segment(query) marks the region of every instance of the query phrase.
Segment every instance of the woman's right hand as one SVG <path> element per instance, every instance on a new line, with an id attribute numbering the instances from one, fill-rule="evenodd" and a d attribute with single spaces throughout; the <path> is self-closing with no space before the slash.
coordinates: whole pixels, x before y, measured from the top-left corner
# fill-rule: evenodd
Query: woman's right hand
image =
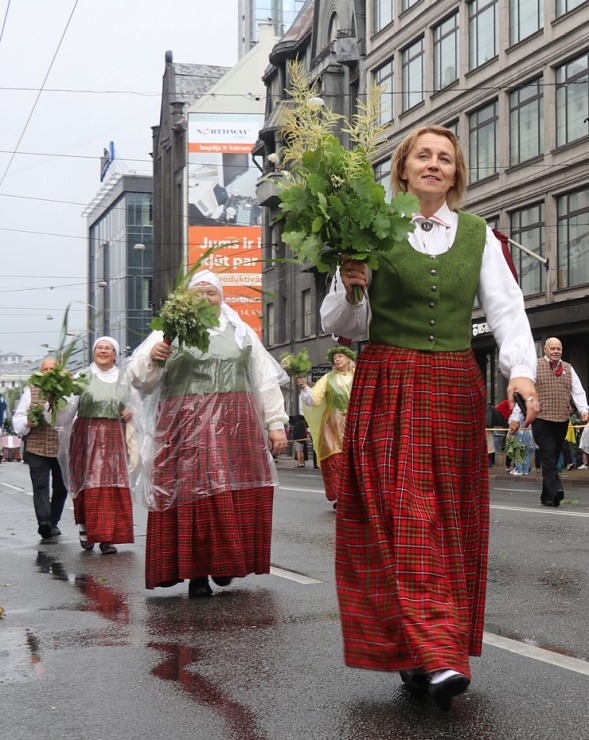
<path id="1" fill-rule="evenodd" d="M 299 387 L 302 388 L 306 387 L 307 385 L 306 379 L 300 376 L 297 376 L 296 378 L 296 382 Z"/>
<path id="2" fill-rule="evenodd" d="M 352 302 L 352 295 L 353 287 L 357 285 L 361 287 L 364 292 L 367 287 L 367 277 L 368 271 L 367 266 L 363 263 L 350 259 L 344 255 L 342 263 L 340 267 L 340 277 L 346 291 L 346 298 L 348 302 Z"/>
<path id="3" fill-rule="evenodd" d="M 164 363 L 170 355 L 172 351 L 171 347 L 166 341 L 157 342 L 151 349 L 150 354 L 151 360 Z"/>

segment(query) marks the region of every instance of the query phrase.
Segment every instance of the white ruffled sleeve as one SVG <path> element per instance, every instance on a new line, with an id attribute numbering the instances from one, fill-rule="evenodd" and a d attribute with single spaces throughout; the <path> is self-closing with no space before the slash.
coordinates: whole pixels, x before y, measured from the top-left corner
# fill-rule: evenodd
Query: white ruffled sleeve
<path id="1" fill-rule="evenodd" d="M 535 380 L 537 356 L 529 321 L 526 314 L 523 295 L 504 257 L 500 243 L 493 234 L 488 226 L 483 256 L 478 294 L 485 316 L 499 349 L 499 366 L 502 373 L 506 378 L 525 377 Z"/>
<path id="2" fill-rule="evenodd" d="M 330 291 L 324 299 L 320 308 L 320 312 L 323 330 L 336 336 L 342 336 L 351 339 L 358 339 L 364 337 L 367 331 L 368 301 L 366 297 L 357 304 L 352 304 L 347 301 L 345 289 L 339 275 L 339 267 L 331 284 Z"/>

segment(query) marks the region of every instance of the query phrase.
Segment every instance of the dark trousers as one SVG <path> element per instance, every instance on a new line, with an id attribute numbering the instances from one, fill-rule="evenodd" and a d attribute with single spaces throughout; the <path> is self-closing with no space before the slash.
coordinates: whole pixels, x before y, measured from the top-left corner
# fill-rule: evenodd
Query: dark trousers
<path id="1" fill-rule="evenodd" d="M 60 520 L 67 496 L 67 490 L 63 480 L 62 472 L 57 458 L 41 456 L 33 453 L 27 452 L 25 456 L 25 461 L 28 465 L 33 489 L 33 499 L 36 516 L 39 524 L 49 522 L 52 526 L 56 526 Z M 52 494 L 50 497 L 50 475 Z"/>
<path id="2" fill-rule="evenodd" d="M 564 491 L 557 469 L 558 460 L 562 450 L 568 427 L 568 419 L 562 422 L 552 422 L 537 418 L 532 424 L 532 429 L 535 443 L 539 447 L 543 481 L 541 498 L 542 502 L 552 502 L 559 491 Z"/>

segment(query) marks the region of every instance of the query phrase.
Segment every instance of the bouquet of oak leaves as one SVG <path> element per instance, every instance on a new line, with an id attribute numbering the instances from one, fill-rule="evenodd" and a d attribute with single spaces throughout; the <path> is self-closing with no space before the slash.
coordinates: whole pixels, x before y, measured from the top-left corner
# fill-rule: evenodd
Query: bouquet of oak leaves
<path id="1" fill-rule="evenodd" d="M 303 348 L 298 354 L 284 354 L 281 358 L 281 365 L 288 375 L 292 377 L 303 376 L 309 373 L 312 368 L 312 364 L 309 358 L 307 349 Z"/>
<path id="2" fill-rule="evenodd" d="M 164 341 L 170 344 L 177 338 L 181 350 L 183 346 L 196 348 L 203 352 L 208 350 L 210 342 L 209 329 L 219 325 L 219 307 L 213 305 L 207 300 L 198 296 L 196 292 L 190 289 L 184 280 L 168 297 L 157 316 L 150 322 L 150 327 L 155 330 L 161 330 L 164 335 Z"/>
<path id="3" fill-rule="evenodd" d="M 55 426 L 57 412 L 67 406 L 67 398 L 73 395 L 81 395 L 88 383 L 88 377 L 84 374 L 74 377 L 70 371 L 60 364 L 56 364 L 54 367 L 44 372 L 38 371 L 34 372 L 26 383 L 40 390 L 44 405 L 36 404 L 32 404 L 27 417 L 32 426 L 42 428 L 47 425 L 44 404 L 48 404 L 51 412 L 50 422 L 51 426 Z"/>
<path id="4" fill-rule="evenodd" d="M 322 101 L 316 97 L 300 62 L 294 61 L 289 64 L 290 100 L 284 111 L 281 130 L 285 145 L 280 154 L 283 179 L 279 192 L 281 215 L 277 218 L 284 222 L 283 240 L 301 260 L 308 261 L 320 271 L 333 275 L 345 256 L 366 264 L 374 270 L 378 267 L 377 253 L 391 250 L 406 239 L 409 232 L 413 230 L 412 215 L 420 210 L 417 196 L 402 192 L 387 203 L 384 187 L 376 181 L 371 159 L 384 130 L 380 123 L 382 87 L 375 86 L 369 90 L 366 103 L 357 102 L 358 112 L 350 125 L 344 117 L 325 108 Z M 353 146 L 349 149 L 344 148 L 334 133 L 336 127 L 348 135 Z M 353 301 L 358 302 L 364 296 L 360 286 L 354 286 Z"/>

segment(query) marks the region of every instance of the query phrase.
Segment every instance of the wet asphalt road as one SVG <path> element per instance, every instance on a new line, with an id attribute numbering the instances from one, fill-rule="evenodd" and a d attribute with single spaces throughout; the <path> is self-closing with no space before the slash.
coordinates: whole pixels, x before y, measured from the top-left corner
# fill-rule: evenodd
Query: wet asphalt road
<path id="1" fill-rule="evenodd" d="M 473 660 L 473 682 L 468 692 L 454 702 L 452 712 L 443 715 L 431 702 L 407 695 L 396 674 L 351 670 L 343 666 L 333 569 L 334 511 L 324 499 L 319 471 L 295 469 L 289 459 L 279 462 L 281 489 L 276 496 L 272 576 L 249 577 L 215 593 L 210 600 L 188 600 L 186 584 L 148 592 L 143 587 L 143 561 L 146 512 L 139 503 L 135 508 L 136 544 L 120 547 L 117 557 L 81 551 L 69 503 L 62 521 L 63 536 L 55 543 L 41 544 L 37 535 L 27 467 L 18 463 L 0 464 L 0 605 L 7 611 L 0 623 L 0 735 L 13 739 L 134 739 L 289 740 L 299 738 L 373 740 L 495 739 L 582 740 L 589 738 L 589 535 L 589 486 L 572 486 L 559 510 L 540 507 L 537 483 L 523 479 L 494 480 L 492 500 L 492 534 L 484 657 Z"/>

